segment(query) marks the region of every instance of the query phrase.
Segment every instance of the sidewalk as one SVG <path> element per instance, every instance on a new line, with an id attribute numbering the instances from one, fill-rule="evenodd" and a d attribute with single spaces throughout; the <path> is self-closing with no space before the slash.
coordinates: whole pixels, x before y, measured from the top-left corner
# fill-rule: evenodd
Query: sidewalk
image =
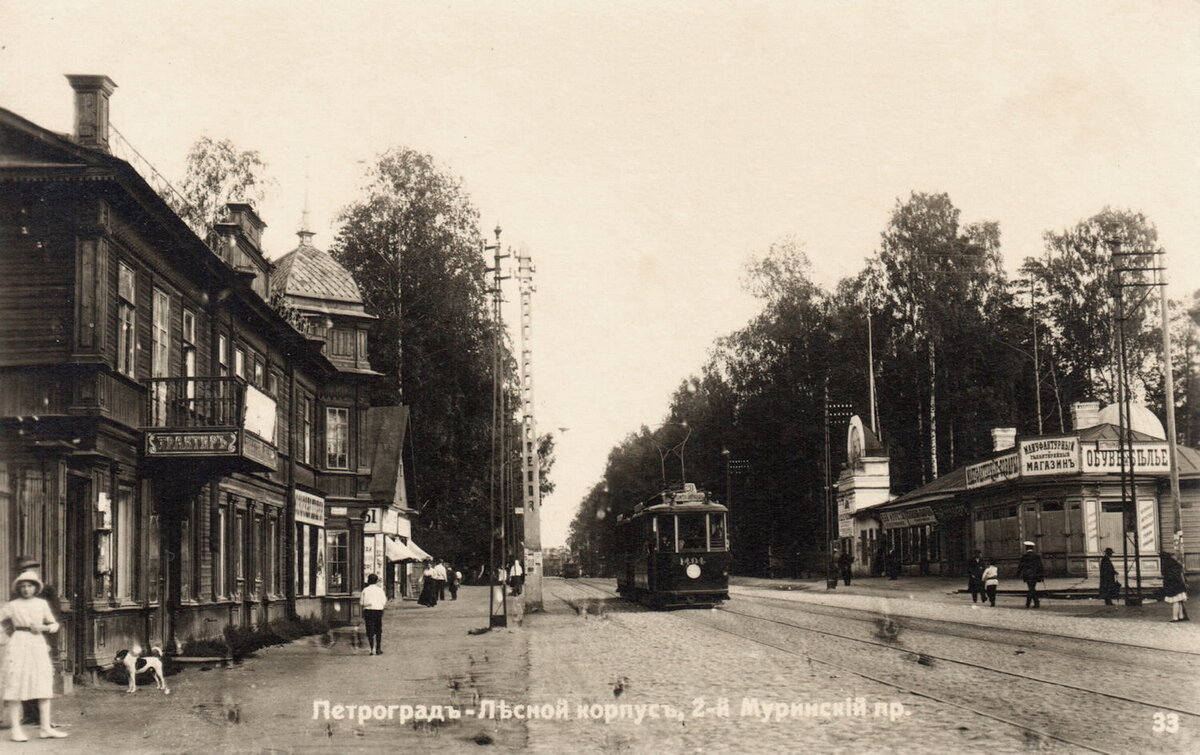
<path id="1" fill-rule="evenodd" d="M 400 724 L 398 719 L 358 721 L 314 718 L 315 702 L 329 700 L 331 705 L 460 705 L 471 708 L 479 698 L 519 700 L 525 698 L 528 682 L 528 637 L 520 629 L 499 629 L 473 636 L 468 632 L 488 625 L 488 593 L 485 587 L 463 587 L 457 601 L 445 601 L 430 609 L 409 601 L 391 600 L 384 616 L 383 655 L 370 656 L 343 639 L 328 647 L 315 637 L 261 651 L 235 668 L 202 670 L 193 666 L 168 678 L 169 697 L 144 684 L 134 696 L 124 694 L 124 687 L 103 681 L 98 687 L 79 687 L 74 695 L 55 700 L 54 718 L 72 737 L 52 743 L 33 741 L 24 747 L 57 752 L 245 752 L 382 751 L 457 752 L 486 743 L 499 752 L 524 749 L 527 736 L 523 721 L 467 719 Z M 0 731 L 0 750 L 7 744 L 8 731 Z"/>
<path id="2" fill-rule="evenodd" d="M 870 611 L 896 616 L 971 623 L 1002 628 L 1055 634 L 1061 636 L 1121 642 L 1155 648 L 1200 652 L 1200 616 L 1190 622 L 1170 623 L 1171 608 L 1167 604 L 1148 600 L 1141 607 L 1107 606 L 1099 599 L 1064 599 L 1043 598 L 1040 610 L 1024 609 L 1024 591 L 1009 590 L 998 593 L 996 608 L 972 603 L 969 595 L 958 593 L 964 586 L 962 579 L 937 577 L 902 577 L 894 581 L 877 577 L 855 578 L 850 587 L 839 583 L 836 589 L 827 591 L 825 580 L 805 580 L 734 577 L 731 581 L 731 598 L 740 595 L 777 598 Z M 1052 578 L 1047 580 L 1047 588 L 1056 589 L 1081 582 L 1074 578 Z"/>

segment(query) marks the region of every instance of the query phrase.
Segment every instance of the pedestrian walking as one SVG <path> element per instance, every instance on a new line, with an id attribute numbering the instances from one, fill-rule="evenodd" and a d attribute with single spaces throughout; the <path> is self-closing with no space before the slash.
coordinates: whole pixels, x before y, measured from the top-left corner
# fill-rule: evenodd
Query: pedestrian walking
<path id="1" fill-rule="evenodd" d="M 1172 605 L 1172 617 L 1171 622 L 1189 621 L 1185 605 L 1187 598 L 1187 589 L 1182 565 L 1165 551 L 1160 553 L 1160 561 L 1163 578 L 1163 592 L 1165 601 Z"/>
<path id="2" fill-rule="evenodd" d="M 989 558 L 981 576 L 987 600 L 991 607 L 995 607 L 996 595 L 998 588 L 998 568 L 995 564 L 994 559 Z"/>
<path id="3" fill-rule="evenodd" d="M 511 595 L 515 596 L 520 596 L 524 582 L 524 570 L 519 560 L 514 559 L 510 573 L 510 585 L 512 589 Z"/>
<path id="4" fill-rule="evenodd" d="M 852 574 L 851 567 L 854 561 L 854 557 L 846 550 L 839 556 L 837 561 L 841 578 L 843 579 L 844 585 L 849 586 L 851 583 Z"/>
<path id="5" fill-rule="evenodd" d="M 893 549 L 888 551 L 886 559 L 886 569 L 889 580 L 897 580 L 900 572 L 900 555 Z"/>
<path id="6" fill-rule="evenodd" d="M 985 566 L 981 557 L 981 552 L 977 549 L 974 553 L 967 566 L 968 576 L 968 583 L 967 588 L 971 596 L 973 604 L 977 602 L 986 602 L 984 587 L 983 576 Z"/>
<path id="7" fill-rule="evenodd" d="M 457 593 L 463 577 L 462 572 L 452 569 L 449 575 L 448 588 L 451 596 L 451 600 L 457 600 Z"/>
<path id="8" fill-rule="evenodd" d="M 1018 577 L 1024 581 L 1027 587 L 1026 600 L 1026 609 L 1031 606 L 1035 609 L 1040 608 L 1040 600 L 1037 588 L 1038 583 L 1044 581 L 1042 562 L 1039 555 L 1034 551 L 1035 543 L 1030 540 L 1023 543 L 1025 550 L 1019 561 L 1018 568 Z"/>
<path id="9" fill-rule="evenodd" d="M 440 560 L 434 564 L 434 577 L 436 584 L 437 596 L 438 600 L 445 600 L 447 576 L 447 571 L 444 560 Z"/>
<path id="10" fill-rule="evenodd" d="M 382 654 L 381 645 L 382 623 L 383 613 L 387 602 L 387 598 L 376 574 L 372 573 L 367 577 L 367 586 L 363 588 L 360 599 L 367 638 L 369 654 L 378 655 Z"/>
<path id="11" fill-rule="evenodd" d="M 1099 597 L 1103 598 L 1106 605 L 1113 605 L 1113 600 L 1120 596 L 1121 583 L 1116 579 L 1117 571 L 1112 562 L 1112 556 L 1114 552 L 1112 548 L 1106 548 L 1100 563 L 1100 574 Z"/>
<path id="12" fill-rule="evenodd" d="M 431 560 L 426 560 L 424 564 L 422 587 L 418 603 L 427 607 L 432 607 L 436 605 L 437 601 L 436 582 L 433 564 Z"/>
<path id="13" fill-rule="evenodd" d="M 53 668 L 50 658 L 49 648 L 44 635 L 58 632 L 59 626 L 46 600 L 38 596 L 43 586 L 35 571 L 28 571 L 20 573 L 12 585 L 17 597 L 0 608 L 0 620 L 12 631 L 2 675 L 3 699 L 8 706 L 10 722 L 10 739 L 18 742 L 29 741 L 22 728 L 22 701 L 36 700 L 40 715 L 40 738 L 65 738 L 68 734 L 54 728 L 51 723 L 51 700 L 53 696 Z"/>

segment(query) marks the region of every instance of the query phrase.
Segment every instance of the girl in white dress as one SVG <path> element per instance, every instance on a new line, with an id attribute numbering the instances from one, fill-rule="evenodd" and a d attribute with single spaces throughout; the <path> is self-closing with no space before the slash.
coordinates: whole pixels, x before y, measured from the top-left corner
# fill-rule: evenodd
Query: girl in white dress
<path id="1" fill-rule="evenodd" d="M 8 706 L 11 725 L 11 740 L 20 742 L 29 740 L 20 726 L 22 715 L 22 700 L 37 700 L 41 723 L 40 738 L 62 738 L 69 735 L 52 727 L 50 702 L 53 695 L 53 668 L 44 634 L 57 632 L 59 628 L 47 602 L 36 595 L 42 591 L 42 583 L 35 572 L 27 571 L 20 574 L 12 585 L 18 597 L 0 608 L 0 621 L 12 634 L 9 641 L 6 662 L 2 671 L 3 699 Z"/>

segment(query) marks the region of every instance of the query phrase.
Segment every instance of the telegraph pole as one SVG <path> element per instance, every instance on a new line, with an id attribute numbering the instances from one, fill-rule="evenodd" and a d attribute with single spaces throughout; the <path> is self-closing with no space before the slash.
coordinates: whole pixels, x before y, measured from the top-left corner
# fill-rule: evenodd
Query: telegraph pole
<path id="1" fill-rule="evenodd" d="M 507 278 L 501 274 L 501 260 L 508 256 L 501 253 L 500 237 L 502 230 L 498 225 L 494 230 L 495 244 L 485 246 L 484 251 L 493 251 L 493 266 L 486 271 L 493 273 L 492 300 L 493 331 L 492 336 L 492 401 L 491 458 L 489 485 L 490 542 L 489 555 L 489 627 L 507 627 L 507 587 L 497 576 L 500 565 L 504 565 L 506 576 L 512 565 L 507 560 L 507 546 L 508 520 L 510 515 L 507 497 L 506 458 L 508 427 L 505 398 L 502 307 L 503 297 L 501 283 Z M 499 554 L 497 554 L 497 534 L 499 538 Z"/>
<path id="2" fill-rule="evenodd" d="M 542 557 L 540 534 L 540 466 L 538 456 L 538 438 L 534 413 L 532 355 L 532 294 L 536 289 L 533 282 L 534 265 L 530 256 L 523 250 L 517 255 L 521 324 L 521 383 L 522 437 L 520 441 L 520 451 L 522 460 L 521 493 L 525 540 L 524 557 L 526 580 L 525 610 L 539 611 L 543 608 Z"/>

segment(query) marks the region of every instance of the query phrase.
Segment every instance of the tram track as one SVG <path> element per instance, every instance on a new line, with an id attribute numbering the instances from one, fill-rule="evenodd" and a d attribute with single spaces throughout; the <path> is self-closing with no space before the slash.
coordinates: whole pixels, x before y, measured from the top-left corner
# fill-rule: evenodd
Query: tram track
<path id="1" fill-rule="evenodd" d="M 716 608 L 717 615 L 736 616 L 741 622 L 756 622 L 792 632 L 798 631 L 824 638 L 901 654 L 907 658 L 916 657 L 918 665 L 929 666 L 936 662 L 977 672 L 981 671 L 1009 679 L 1015 684 L 1036 685 L 1048 690 L 1058 689 L 1048 699 L 1054 700 L 1066 694 L 1088 695 L 1089 699 L 1104 698 L 1110 705 L 1133 706 L 1160 714 L 1165 711 L 1187 719 L 1180 726 L 1193 732 L 1200 723 L 1200 712 L 1170 704 L 1158 703 L 1070 683 L 913 649 L 878 640 L 872 640 L 737 610 L 726 605 Z M 1052 731 L 956 700 L 924 687 L 892 679 L 792 647 L 782 642 L 765 640 L 740 628 L 728 628 L 681 611 L 670 614 L 680 620 L 792 655 L 902 691 L 987 718 L 1035 735 L 1093 752 L 1115 752 L 1062 733 Z M 617 597 L 611 588 L 582 581 L 578 586 L 606 596 Z M 812 604 L 774 599 L 784 608 L 807 613 Z M 817 611 L 812 612 L 830 618 L 854 618 Z M 1126 717 L 1136 720 L 1139 715 L 1126 710 Z M 1129 645 L 1111 641 L 1108 645 Z M 925 620 L 936 625 L 938 619 Z M 1150 715 L 1143 715 L 1145 721 L 1150 721 Z"/>

